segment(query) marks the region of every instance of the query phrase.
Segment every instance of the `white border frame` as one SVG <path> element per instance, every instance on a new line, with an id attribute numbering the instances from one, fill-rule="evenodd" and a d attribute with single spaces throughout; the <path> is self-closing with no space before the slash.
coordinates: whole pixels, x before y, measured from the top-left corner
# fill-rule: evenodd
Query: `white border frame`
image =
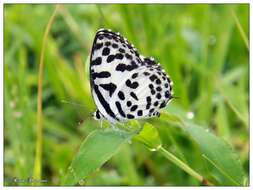
<path id="1" fill-rule="evenodd" d="M 139 0 L 130 0 L 126 1 L 122 0 L 111 0 L 109 1 L 95 0 L 91 2 L 78 0 L 61 0 L 63 1 L 55 0 L 54 1 L 48 0 L 40 1 L 42 0 L 22 0 L 18 1 L 12 0 L 4 0 L 0 2 L 0 35 L 1 33 L 0 42 L 0 66 L 1 64 L 0 71 L 0 129 L 0 137 L 2 137 L 2 143 L 0 143 L 0 153 L 1 151 L 0 159 L 1 165 L 0 163 L 0 168 L 4 169 L 3 168 L 4 164 L 3 156 L 4 146 L 3 130 L 4 126 L 4 115 L 3 111 L 4 99 L 3 101 L 4 96 L 3 92 L 4 88 L 3 83 L 4 82 L 3 71 L 4 64 L 3 57 L 3 53 L 4 47 L 3 42 L 4 38 L 3 33 L 4 15 L 4 4 L 9 3 L 35 3 L 39 4 L 46 3 L 92 3 L 90 4 L 99 3 L 123 3 L 128 4 L 133 3 L 147 3 L 158 4 L 162 3 L 166 4 L 170 3 L 171 4 L 200 4 L 198 3 L 206 4 L 211 3 L 222 4 L 227 3 L 225 4 L 236 3 L 246 3 L 250 4 L 250 12 L 249 16 L 250 22 L 249 21 L 250 27 L 250 35 L 249 39 L 250 43 L 249 50 L 251 50 L 252 44 L 252 39 L 251 37 L 253 21 L 252 20 L 252 13 L 251 11 L 253 7 L 251 2 L 248 0 L 244 1 L 232 0 L 228 1 L 228 0 L 219 1 L 217 0 L 213 1 L 207 0 L 208 1 L 200 0 L 189 1 L 183 0 L 172 1 L 160 0 L 156 1 L 152 0 L 145 0 L 147 1 Z M 117 187 L 61 187 L 63 186 L 55 187 L 49 186 L 50 189 L 63 189 L 70 188 L 81 189 L 86 188 L 99 189 L 103 188 L 104 189 L 121 189 L 125 188 L 144 189 L 187 189 L 197 189 L 195 188 L 201 189 L 205 188 L 218 189 L 222 188 L 223 189 L 250 189 L 251 185 L 250 185 L 253 179 L 251 174 L 253 167 L 251 163 L 253 154 L 250 150 L 250 164 L 249 187 L 172 187 L 174 186 L 168 187 L 123 187 L 125 186 Z M 1 186 L 0 184 L 1 189 L 8 189 L 12 190 L 13 188 L 26 189 L 44 189 L 48 187 L 7 187 L 3 186 L 4 178 L 4 174 L 2 169 L 0 177 Z M 250 74 L 253 74 L 253 67 L 251 66 L 252 62 L 252 52 L 250 51 L 249 58 L 250 80 L 250 90 L 249 92 L 250 98 L 253 93 L 252 82 L 253 76 Z M 253 106 L 253 102 L 250 100 L 249 114 L 249 118 L 253 118 L 252 110 Z M 250 130 L 250 137 L 252 137 L 252 130 Z M 250 138 L 250 146 L 252 143 L 252 138 Z M 251 126 L 251 122 L 249 128 L 249 130 Z"/>

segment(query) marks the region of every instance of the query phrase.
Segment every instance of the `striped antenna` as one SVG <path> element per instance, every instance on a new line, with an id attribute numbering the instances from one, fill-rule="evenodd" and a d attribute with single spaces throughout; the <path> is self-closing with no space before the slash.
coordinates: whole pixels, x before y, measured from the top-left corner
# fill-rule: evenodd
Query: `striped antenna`
<path id="1" fill-rule="evenodd" d="M 81 107 L 85 108 L 87 106 L 85 106 L 82 104 L 81 104 L 74 102 L 66 100 L 61 100 L 61 103 L 68 104 L 75 106 Z M 84 119 L 80 119 L 77 123 L 77 127 L 81 126 L 84 122 Z"/>
<path id="2" fill-rule="evenodd" d="M 85 107 L 87 107 L 82 104 L 80 104 L 78 103 L 65 100 L 61 100 L 61 103 L 69 104 L 74 106 Z"/>

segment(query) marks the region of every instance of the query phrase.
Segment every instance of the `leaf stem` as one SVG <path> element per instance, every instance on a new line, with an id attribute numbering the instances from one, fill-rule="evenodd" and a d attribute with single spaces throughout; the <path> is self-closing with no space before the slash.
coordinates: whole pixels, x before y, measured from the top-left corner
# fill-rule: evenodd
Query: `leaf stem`
<path id="1" fill-rule="evenodd" d="M 206 179 L 190 167 L 182 161 L 179 159 L 174 155 L 162 147 L 161 147 L 157 150 L 169 160 L 176 165 L 182 169 L 190 175 L 195 178 L 199 181 L 204 185 L 210 186 L 214 186 L 214 184 L 213 184 Z"/>
<path id="2" fill-rule="evenodd" d="M 40 57 L 39 66 L 38 85 L 37 107 L 37 129 L 36 134 L 37 132 L 36 143 L 35 161 L 34 164 L 33 177 L 37 180 L 41 179 L 41 174 L 42 162 L 41 164 L 42 156 L 43 134 L 43 123 L 42 104 L 42 89 L 43 81 L 44 61 L 44 56 L 45 52 L 46 44 L 51 27 L 56 15 L 59 5 L 56 5 L 56 9 L 55 7 L 53 14 L 51 16 L 46 28 L 45 32 L 43 36 L 42 47 Z"/>

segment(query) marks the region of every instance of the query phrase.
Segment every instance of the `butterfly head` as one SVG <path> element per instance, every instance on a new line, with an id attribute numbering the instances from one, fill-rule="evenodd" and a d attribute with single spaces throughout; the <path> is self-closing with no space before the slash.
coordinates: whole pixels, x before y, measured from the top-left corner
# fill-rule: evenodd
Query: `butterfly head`
<path id="1" fill-rule="evenodd" d="M 93 114 L 92 112 L 92 117 L 96 120 L 100 120 L 104 118 L 103 115 L 98 111 L 100 110 L 96 110 Z"/>

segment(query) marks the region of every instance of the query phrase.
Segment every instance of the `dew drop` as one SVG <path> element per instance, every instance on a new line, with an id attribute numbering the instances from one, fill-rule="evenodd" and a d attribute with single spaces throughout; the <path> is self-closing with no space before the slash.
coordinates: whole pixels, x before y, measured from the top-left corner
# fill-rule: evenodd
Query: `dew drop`
<path id="1" fill-rule="evenodd" d="M 78 182 L 80 185 L 84 185 L 85 184 L 85 180 L 84 179 L 80 179 L 82 180 L 78 180 L 80 181 Z"/>
<path id="2" fill-rule="evenodd" d="M 152 152 L 154 152 L 158 150 L 155 148 L 150 148 L 152 149 L 148 149 Z"/>
<path id="3" fill-rule="evenodd" d="M 190 111 L 191 112 L 187 112 L 186 117 L 189 119 L 193 119 L 194 117 L 194 113 Z"/>
<path id="4" fill-rule="evenodd" d="M 158 151 L 161 147 L 161 145 L 159 145 L 155 148 L 150 148 L 149 150 L 153 152 L 156 151 Z"/>

